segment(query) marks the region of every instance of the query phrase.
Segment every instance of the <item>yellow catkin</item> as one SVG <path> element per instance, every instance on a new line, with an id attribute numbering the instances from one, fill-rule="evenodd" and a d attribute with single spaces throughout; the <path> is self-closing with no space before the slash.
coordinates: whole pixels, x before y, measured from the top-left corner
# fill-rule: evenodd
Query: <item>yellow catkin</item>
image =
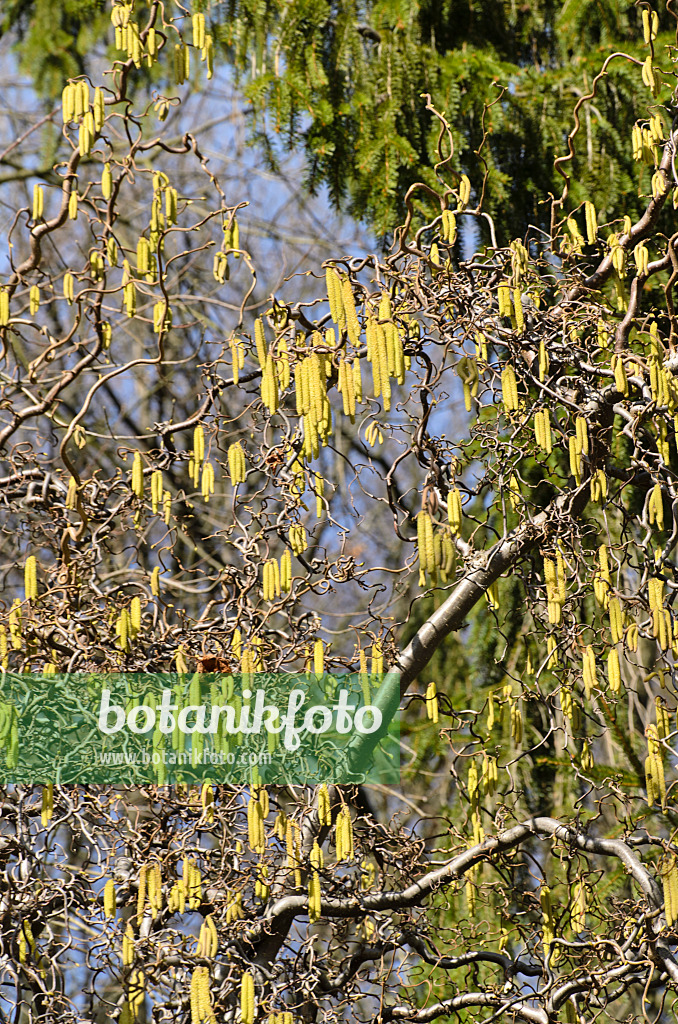
<path id="1" fill-rule="evenodd" d="M 664 527 L 663 502 L 661 485 L 657 482 L 650 493 L 648 504 L 648 518 L 650 525 L 656 525 L 658 530 L 663 531 Z"/>
<path id="2" fill-rule="evenodd" d="M 575 423 L 576 434 L 579 450 L 583 455 L 588 456 L 589 454 L 589 449 L 588 428 L 586 419 L 583 417 L 577 417 Z"/>
<path id="3" fill-rule="evenodd" d="M 141 604 L 139 596 L 136 596 L 132 598 L 129 611 L 131 632 L 135 638 L 141 627 Z"/>
<path id="4" fill-rule="evenodd" d="M 52 782 L 42 788 L 41 809 L 41 822 L 43 827 L 47 828 L 53 816 L 54 806 L 53 792 L 54 790 Z M 3 662 L 6 656 L 6 637 L 3 633 L 4 639 L 4 643 Z"/>
<path id="5" fill-rule="evenodd" d="M 319 787 L 318 796 L 318 817 L 320 825 L 328 828 L 331 824 L 331 806 L 329 793 L 327 785 L 324 783 Z"/>
<path id="6" fill-rule="evenodd" d="M 422 510 L 417 517 L 417 534 L 419 559 L 421 572 L 435 575 L 436 565 L 435 550 L 432 521 L 430 516 L 426 511 Z"/>
<path id="7" fill-rule="evenodd" d="M 555 638 L 551 636 L 547 636 L 547 646 L 548 660 L 546 666 L 547 669 L 551 670 L 557 666 L 559 662 L 559 657 L 558 650 Z"/>
<path id="8" fill-rule="evenodd" d="M 140 926 L 144 913 L 145 903 L 146 905 L 147 887 L 148 865 L 142 865 L 140 869 L 139 875 L 137 897 L 137 923 Z"/>
<path id="9" fill-rule="evenodd" d="M 29 555 L 26 560 L 24 570 L 25 596 L 27 600 L 36 600 L 38 596 L 37 577 L 37 563 L 35 555 Z"/>
<path id="10" fill-rule="evenodd" d="M 538 410 L 535 414 L 534 419 L 534 425 L 535 441 L 540 449 L 546 449 L 546 443 L 543 420 L 542 411 Z"/>
<path id="11" fill-rule="evenodd" d="M 655 199 L 662 195 L 665 189 L 667 180 L 663 171 L 660 169 L 653 174 L 651 181 L 652 194 Z"/>
<path id="12" fill-rule="evenodd" d="M 498 286 L 498 299 L 499 313 L 500 317 L 510 318 L 512 310 L 510 296 L 510 291 L 507 284 L 503 283 Z"/>
<path id="13" fill-rule="evenodd" d="M 245 972 L 242 977 L 241 984 L 241 1016 L 242 1024 L 253 1024 L 254 1020 L 255 1004 L 254 979 L 250 972 Z"/>
<path id="14" fill-rule="evenodd" d="M 628 383 L 624 365 L 621 355 L 613 354 L 611 360 L 611 368 L 614 374 L 617 390 L 625 396 L 628 396 Z"/>
<path id="15" fill-rule="evenodd" d="M 610 629 L 612 637 L 612 643 L 615 645 L 619 643 L 623 636 L 623 618 L 620 604 L 618 598 L 610 598 L 608 606 L 608 612 L 610 623 Z"/>
<path id="16" fill-rule="evenodd" d="M 269 874 L 267 865 L 263 864 L 259 864 L 255 884 L 255 897 L 265 902 L 268 898 L 270 893 L 270 887 L 268 883 Z"/>
<path id="17" fill-rule="evenodd" d="M 343 408 L 344 415 L 349 416 L 353 422 L 355 415 L 355 410 L 356 406 L 354 380 L 351 364 L 342 358 L 339 363 L 338 376 L 338 388 L 342 394 Z"/>
<path id="18" fill-rule="evenodd" d="M 215 477 L 213 465 L 209 462 L 206 462 L 203 467 L 201 482 L 201 492 L 206 504 L 209 500 L 210 495 L 214 493 L 215 481 Z"/>
<path id="19" fill-rule="evenodd" d="M 202 880 L 200 870 L 195 862 L 189 859 L 187 870 L 187 877 L 185 875 L 186 893 L 189 909 L 194 910 L 198 909 L 202 901 Z"/>
<path id="20" fill-rule="evenodd" d="M 75 91 L 72 83 L 68 83 L 64 88 L 62 92 L 62 119 L 64 124 L 68 124 L 73 121 L 75 114 Z"/>
<path id="21" fill-rule="evenodd" d="M 583 882 L 580 881 L 574 885 L 571 899 L 570 922 L 573 933 L 578 934 L 584 931 L 586 927 L 586 892 Z"/>
<path id="22" fill-rule="evenodd" d="M 296 410 L 298 417 L 308 413 L 311 405 L 310 396 L 310 380 L 309 359 L 304 357 L 298 365 L 295 374 L 295 388 Z"/>
<path id="23" fill-rule="evenodd" d="M 626 645 L 630 650 L 634 651 L 638 650 L 638 623 L 631 623 L 626 632 Z M 675 652 L 677 658 L 678 656 L 678 652 Z"/>
<path id="24" fill-rule="evenodd" d="M 342 301 L 345 315 L 347 335 L 352 345 L 357 346 L 360 338 L 360 324 L 358 319 L 353 291 L 350 280 L 347 276 L 343 281 L 342 286 Z"/>
<path id="25" fill-rule="evenodd" d="M 321 916 L 321 891 L 319 873 L 315 870 L 310 872 L 308 886 L 308 910 L 309 920 L 311 924 L 317 922 Z"/>
<path id="26" fill-rule="evenodd" d="M 459 361 L 457 365 L 457 371 L 463 384 L 464 398 L 466 411 L 470 412 L 472 408 L 472 400 L 477 396 L 479 381 L 479 374 L 475 358 L 463 356 Z"/>
<path id="27" fill-rule="evenodd" d="M 644 157 L 644 149 L 643 130 L 637 122 L 633 126 L 631 138 L 632 144 L 632 156 L 635 161 L 642 161 Z"/>
<path id="28" fill-rule="evenodd" d="M 240 442 L 236 442 L 229 446 L 227 457 L 228 461 L 230 479 L 233 487 L 240 483 L 244 483 L 246 479 L 246 466 L 244 452 Z"/>
<path id="29" fill-rule="evenodd" d="M 652 32 L 653 24 L 650 19 L 650 11 L 646 6 L 642 10 L 641 15 L 644 41 L 645 45 L 649 45 L 650 43 L 655 37 Z M 653 18 L 657 17 L 655 12 L 652 12 Z"/>
<path id="30" fill-rule="evenodd" d="M 152 571 L 150 581 L 151 592 L 154 597 L 158 597 L 160 594 L 160 567 L 156 566 Z"/>
<path id="31" fill-rule="evenodd" d="M 549 455 L 552 451 L 552 437 L 550 421 L 548 411 L 544 409 L 536 412 L 534 418 L 534 423 L 535 439 L 539 447 Z"/>
<path id="32" fill-rule="evenodd" d="M 122 941 L 122 956 L 123 966 L 127 967 L 133 963 L 134 959 L 135 943 L 132 925 L 128 922 Z"/>
<path id="33" fill-rule="evenodd" d="M 616 649 L 612 648 L 608 655 L 608 684 L 611 692 L 615 693 L 619 693 L 621 688 L 621 673 L 618 653 Z"/>
<path id="34" fill-rule="evenodd" d="M 371 655 L 371 673 L 374 678 L 378 677 L 382 675 L 384 670 L 384 655 L 380 643 L 376 641 L 372 644 Z"/>
<path id="35" fill-rule="evenodd" d="M 82 121 L 79 126 L 78 135 L 78 147 L 80 155 L 83 158 L 89 154 L 94 138 L 95 133 L 94 128 L 93 115 L 88 111 L 84 116 Z"/>
<path id="36" fill-rule="evenodd" d="M 305 551 L 307 547 L 307 538 L 305 528 L 300 524 L 292 524 L 289 529 L 289 540 L 292 551 L 297 557 Z"/>
<path id="37" fill-rule="evenodd" d="M 524 321 L 524 315 L 522 301 L 522 296 L 520 291 L 517 287 L 513 293 L 513 302 L 516 326 L 517 333 L 523 333 L 525 324 Z"/>
<path id="38" fill-rule="evenodd" d="M 89 108 L 89 84 L 83 79 L 74 84 L 75 94 L 75 118 L 81 118 Z"/>
<path id="39" fill-rule="evenodd" d="M 116 907 L 116 895 L 115 884 L 112 879 L 108 879 L 104 887 L 104 912 L 107 918 L 111 918 L 115 917 Z"/>
<path id="40" fill-rule="evenodd" d="M 202 923 L 196 949 L 196 955 L 208 959 L 213 959 L 218 951 L 218 936 L 215 924 L 211 915 L 208 915 Z"/>
<path id="41" fill-rule="evenodd" d="M 269 352 L 265 362 L 262 377 L 261 393 L 263 402 L 272 414 L 276 413 L 279 407 L 279 386 L 273 354 Z"/>
<path id="42" fill-rule="evenodd" d="M 470 180 L 466 174 L 462 174 L 458 185 L 459 207 L 462 211 L 467 206 L 470 200 L 471 188 Z"/>
<path id="43" fill-rule="evenodd" d="M 321 677 L 324 673 L 324 646 L 322 641 L 318 639 L 314 642 L 313 656 L 314 674 Z"/>
<path id="44" fill-rule="evenodd" d="M 357 357 L 350 365 L 352 369 L 353 383 L 354 393 L 355 391 L 356 404 L 363 404 L 363 391 L 362 376 L 360 360 Z"/>
<path id="45" fill-rule="evenodd" d="M 111 267 L 118 266 L 118 247 L 115 238 L 112 236 L 108 238 L 106 249 L 106 253 L 108 261 Z"/>
<path id="46" fill-rule="evenodd" d="M 201 54 L 201 60 L 205 61 L 207 70 L 207 74 L 206 76 L 209 81 L 212 77 L 214 72 L 214 43 L 212 35 L 208 34 L 205 37 L 205 42 Z"/>
<path id="47" fill-rule="evenodd" d="M 476 332 L 475 336 L 476 354 L 476 361 L 480 363 L 487 363 L 488 361 L 487 340 L 485 336 L 482 332 Z"/>
<path id="48" fill-rule="evenodd" d="M 133 460 L 131 483 L 131 488 L 134 494 L 139 498 L 143 498 L 144 492 L 143 467 L 140 452 L 135 452 Z"/>
<path id="49" fill-rule="evenodd" d="M 289 549 L 286 549 L 280 560 L 280 585 L 282 593 L 290 593 L 292 581 L 291 562 L 291 557 Z"/>
<path id="50" fill-rule="evenodd" d="M 462 509 L 461 496 L 457 488 L 454 487 L 449 490 L 447 499 L 448 521 L 453 535 L 459 535 L 461 531 L 462 521 Z"/>
<path id="51" fill-rule="evenodd" d="M 544 573 L 549 621 L 553 624 L 557 624 L 561 621 L 562 607 L 566 599 L 565 569 L 562 555 L 558 550 L 555 562 L 548 558 L 544 558 Z"/>
<path id="52" fill-rule="evenodd" d="M 585 211 L 585 216 L 587 232 L 587 240 L 589 244 L 593 244 L 595 242 L 597 235 L 597 219 L 595 207 L 593 203 L 587 200 L 584 205 Z"/>
<path id="53" fill-rule="evenodd" d="M 195 969 L 191 978 L 190 997 L 192 1024 L 216 1024 L 216 1017 L 211 1003 L 210 976 L 209 968 L 205 966 L 200 966 Z"/>
<path id="54" fill-rule="evenodd" d="M 637 272 L 639 276 L 647 276 L 648 270 L 649 254 L 647 248 L 642 242 L 635 246 L 633 253 L 634 259 L 636 266 Z"/>
<path id="55" fill-rule="evenodd" d="M 203 812 L 206 819 L 209 824 L 214 823 L 214 788 L 211 783 L 204 783 L 201 789 L 201 804 L 203 808 Z"/>
<path id="56" fill-rule="evenodd" d="M 387 340 L 387 336 L 383 326 L 375 320 L 372 320 L 372 329 L 373 337 L 371 362 L 372 366 L 374 393 L 375 398 L 381 396 L 383 400 L 385 411 L 389 411 L 391 398 L 391 387 L 389 378 Z"/>
<path id="57" fill-rule="evenodd" d="M 218 951 L 218 935 L 215 923 L 212 916 L 208 915 L 205 922 L 208 928 L 211 941 L 209 952 L 209 957 L 214 958 Z"/>
<path id="58" fill-rule="evenodd" d="M 660 740 L 668 739 L 671 731 L 668 711 L 661 697 L 657 696 L 655 699 L 655 708 L 657 735 Z"/>
<path id="59" fill-rule="evenodd" d="M 590 701 L 595 686 L 597 685 L 597 681 L 595 659 L 595 655 L 592 646 L 585 646 L 583 653 L 583 668 L 582 672 L 585 689 L 586 697 Z"/>
<path id="60" fill-rule="evenodd" d="M 266 843 L 264 825 L 264 809 L 260 800 L 251 795 L 248 805 L 248 838 L 250 847 L 255 853 L 264 854 Z"/>
<path id="61" fill-rule="evenodd" d="M 192 15 L 192 34 L 193 46 L 199 49 L 203 48 L 205 44 L 205 18 L 204 14 L 200 12 L 197 12 Z"/>
<path id="62" fill-rule="evenodd" d="M 94 96 L 93 107 L 94 126 L 96 132 L 100 132 L 103 127 L 105 119 L 105 99 L 102 87 L 96 87 Z"/>
<path id="63" fill-rule="evenodd" d="M 187 79 L 190 68 L 190 56 L 189 49 L 185 44 L 176 43 L 174 51 L 174 65 L 175 83 L 179 85 L 183 84 Z"/>
<path id="64" fill-rule="evenodd" d="M 151 501 L 153 514 L 156 514 L 162 502 L 163 494 L 163 478 L 161 470 L 155 470 L 151 476 Z"/>
<path id="65" fill-rule="evenodd" d="M 582 453 L 579 441 L 579 439 L 575 436 L 569 438 L 569 447 L 570 473 L 574 476 L 576 485 L 579 486 L 582 481 L 581 470 L 582 464 L 581 457 Z"/>
<path id="66" fill-rule="evenodd" d="M 569 244 L 569 251 L 576 253 L 581 253 L 584 242 L 584 239 L 579 229 L 578 223 L 574 217 L 567 217 L 567 227 L 571 237 L 571 241 Z"/>
<path id="67" fill-rule="evenodd" d="M 599 502 L 605 499 L 607 495 L 607 481 L 605 472 L 601 467 L 592 473 L 590 481 L 590 488 L 591 500 L 594 502 Z"/>
<path id="68" fill-rule="evenodd" d="M 128 281 L 124 286 L 123 291 L 123 297 L 125 309 L 128 317 L 134 317 L 136 313 L 136 291 L 134 283 L 132 281 Z"/>
<path id="69" fill-rule="evenodd" d="M 42 219 L 44 207 L 44 195 L 42 186 L 36 183 L 33 190 L 33 220 L 37 222 L 38 220 Z"/>
<path id="70" fill-rule="evenodd" d="M 328 295 L 328 299 L 332 318 L 342 332 L 346 329 L 346 317 L 343 302 L 343 290 L 341 278 L 335 268 L 329 267 L 326 271 L 326 284 Z"/>
<path id="71" fill-rule="evenodd" d="M 242 893 L 235 893 L 227 889 L 226 892 L 226 924 L 229 924 L 233 921 L 239 920 L 244 916 L 244 912 L 242 908 Z"/>
<path id="72" fill-rule="evenodd" d="M 678 919 L 678 866 L 675 854 L 668 854 L 662 863 L 661 873 L 663 885 L 664 903 L 664 908 L 667 926 L 670 928 L 675 924 Z"/>
<path id="73" fill-rule="evenodd" d="M 349 808 L 344 805 L 339 813 L 337 817 L 335 829 L 336 855 L 338 861 L 348 860 L 353 859 L 354 855 L 352 823 Z"/>
<path id="74" fill-rule="evenodd" d="M 202 425 L 198 425 L 194 428 L 193 441 L 193 457 L 196 468 L 201 465 L 205 457 L 205 443 L 204 430 Z"/>
<path id="75" fill-rule="evenodd" d="M 233 376 L 233 380 L 236 385 L 239 381 L 239 371 L 244 367 L 245 352 L 243 340 L 233 337 L 230 342 Z"/>
<path id="76" fill-rule="evenodd" d="M 439 719 L 439 711 L 436 685 L 435 681 L 430 681 L 427 687 L 425 700 L 426 704 L 426 712 L 428 719 L 435 723 L 437 723 Z"/>
<path id="77" fill-rule="evenodd" d="M 266 364 L 267 348 L 264 327 L 262 319 L 258 318 L 255 322 L 255 348 L 257 359 L 262 370 Z"/>
<path id="78" fill-rule="evenodd" d="M 150 254 L 150 249 L 148 240 L 142 235 L 137 242 L 137 273 L 141 275 L 148 273 Z"/>
<path id="79" fill-rule="evenodd" d="M 648 807 L 652 807 L 656 803 L 660 803 L 663 809 L 666 805 L 666 788 L 662 755 L 656 726 L 649 724 L 646 729 L 648 753 L 645 763 L 646 786 Z"/>
<path id="80" fill-rule="evenodd" d="M 511 737 L 517 746 L 521 745 L 523 733 L 523 725 L 521 705 L 521 701 L 512 699 L 509 706 L 510 722 L 510 727 Z"/>
<path id="81" fill-rule="evenodd" d="M 40 306 L 40 290 L 38 285 L 32 285 L 29 292 L 29 308 L 31 315 L 35 315 L 37 313 Z"/>
<path id="82" fill-rule="evenodd" d="M 519 403 L 516 378 L 513 367 L 509 365 L 504 368 L 501 375 L 502 395 L 505 408 L 507 412 L 518 410 Z"/>
<path id="83" fill-rule="evenodd" d="M 10 637 L 13 649 L 20 650 L 22 646 L 22 620 L 21 601 L 19 598 L 15 598 L 10 609 L 8 617 L 8 624 Z"/>
<path id="84" fill-rule="evenodd" d="M 131 649 L 131 635 L 130 618 L 128 609 L 124 608 L 121 611 L 116 624 L 116 633 L 118 637 L 118 646 L 124 652 L 129 652 Z"/>
<path id="85" fill-rule="evenodd" d="M 451 245 L 455 243 L 457 231 L 456 224 L 456 218 L 453 212 L 449 210 L 444 210 L 442 214 L 442 232 L 444 241 Z"/>

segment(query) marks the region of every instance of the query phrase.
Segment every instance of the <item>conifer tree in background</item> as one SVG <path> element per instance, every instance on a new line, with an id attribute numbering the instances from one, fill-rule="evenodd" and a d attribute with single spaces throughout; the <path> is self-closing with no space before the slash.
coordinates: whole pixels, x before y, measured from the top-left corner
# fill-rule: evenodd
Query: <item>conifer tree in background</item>
<path id="1" fill-rule="evenodd" d="M 405 213 L 404 198 L 408 187 L 421 179 L 435 189 L 436 135 L 422 93 L 432 93 L 451 126 L 454 150 L 449 166 L 459 172 L 473 170 L 474 201 L 483 196 L 483 208 L 498 219 L 511 237 L 522 236 L 528 223 L 547 227 L 549 191 L 558 195 L 561 181 L 552 166 L 571 128 L 570 113 L 577 98 L 587 91 L 606 57 L 619 49 L 642 60 L 641 6 L 608 2 L 529 3 L 392 0 L 373 2 L 314 0 L 225 0 L 201 5 L 216 53 L 246 92 L 251 104 L 251 136 L 263 146 L 274 166 L 284 146 L 303 148 L 310 188 L 328 184 L 333 201 L 388 238 Z M 112 55 L 113 34 L 104 0 L 7 0 L 0 15 L 0 29 L 16 40 L 23 67 L 46 97 L 57 98 L 65 77 L 88 71 L 105 51 Z M 611 218 L 622 200 L 628 206 L 636 175 L 622 128 L 643 105 L 642 84 L 623 61 L 614 61 L 597 87 L 595 102 L 584 107 L 581 139 L 574 158 L 573 201 L 591 199 L 604 219 Z M 146 70 L 130 88 L 149 88 L 163 79 L 164 69 Z M 661 10 L 657 41 L 664 45 L 672 39 L 673 19 Z M 433 212 L 425 194 L 417 195 L 416 205 L 426 219 Z M 630 216 L 641 211 L 635 199 Z"/>
<path id="2" fill-rule="evenodd" d="M 460 166 L 457 112 L 429 95 L 419 113 L 424 137 L 437 139 L 424 174 L 402 191 L 381 161 L 372 183 L 407 211 L 385 255 L 334 256 L 291 277 L 248 322 L 257 267 L 239 232 L 245 196 L 228 195 L 190 129 L 169 138 L 165 118 L 200 75 L 209 101 L 221 50 L 216 34 L 238 24 L 157 1 L 108 9 L 115 60 L 62 82 L 59 111 L 44 122 L 45 148 L 56 147 L 51 172 L 32 181 L 33 132 L 4 142 L 3 210 L 11 209 L 0 285 L 1 689 L 0 1015 L 15 1021 L 291 1022 L 345 1019 L 426 1022 L 461 1014 L 476 1020 L 670 1020 L 678 984 L 678 846 L 675 841 L 677 438 L 676 278 L 675 49 L 659 30 L 676 22 L 671 10 L 631 12 L 628 47 L 599 56 L 554 141 L 544 115 L 539 153 L 558 143 L 556 165 L 541 172 L 561 188 L 519 238 L 499 215 L 502 171 L 488 165 L 490 143 Z M 198 689 L 215 666 L 222 674 L 299 672 L 329 686 L 327 675 L 355 671 L 387 720 L 400 708 L 402 784 L 306 785 L 164 785 L 85 787 L 50 778 L 12 784 L 36 752 L 21 742 L 14 698 L 47 706 L 57 675 L 174 672 Z M 633 104 L 616 106 L 617 164 L 587 163 L 595 122 L 622 82 Z M 252 64 L 269 68 L 275 36 L 261 20 Z M 458 241 L 467 221 L 484 232 L 475 254 L 465 259 Z M 257 77 L 267 118 L 276 117 L 273 83 Z M 613 210 L 596 200 L 618 183 L 628 181 Z M 20 174 L 31 182 L 30 205 L 16 202 Z M 331 32 L 356 27 L 335 10 Z M 511 90 L 491 110 L 511 111 Z M 353 748 L 366 761 L 370 739 Z"/>

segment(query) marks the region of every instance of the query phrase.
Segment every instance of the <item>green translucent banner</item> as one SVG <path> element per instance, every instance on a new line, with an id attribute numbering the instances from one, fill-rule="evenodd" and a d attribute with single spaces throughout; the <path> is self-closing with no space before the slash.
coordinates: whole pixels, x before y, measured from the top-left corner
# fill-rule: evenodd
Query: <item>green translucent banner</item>
<path id="1" fill-rule="evenodd" d="M 235 784 L 263 783 L 271 785 L 331 783 L 342 784 L 365 781 L 398 784 L 400 777 L 399 720 L 397 713 L 388 721 L 378 706 L 382 677 L 353 674 L 343 676 L 259 673 L 250 675 L 86 674 L 31 676 L 6 673 L 0 688 L 0 783 L 119 784 L 165 784 L 208 781 Z"/>

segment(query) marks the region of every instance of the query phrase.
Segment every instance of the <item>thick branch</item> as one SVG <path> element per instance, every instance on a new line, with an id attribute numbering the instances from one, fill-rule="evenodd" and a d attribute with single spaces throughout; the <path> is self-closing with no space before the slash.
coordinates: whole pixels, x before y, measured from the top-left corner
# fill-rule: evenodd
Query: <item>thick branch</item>
<path id="1" fill-rule="evenodd" d="M 404 1020 L 425 1024 L 440 1017 L 450 1016 L 454 1011 L 473 1006 L 483 1006 L 501 1009 L 534 1024 L 548 1024 L 549 1019 L 545 1011 L 528 1005 L 521 996 L 517 998 L 488 992 L 466 992 L 419 1010 L 406 1005 L 398 1005 L 384 1008 L 381 1015 L 381 1021 Z"/>

